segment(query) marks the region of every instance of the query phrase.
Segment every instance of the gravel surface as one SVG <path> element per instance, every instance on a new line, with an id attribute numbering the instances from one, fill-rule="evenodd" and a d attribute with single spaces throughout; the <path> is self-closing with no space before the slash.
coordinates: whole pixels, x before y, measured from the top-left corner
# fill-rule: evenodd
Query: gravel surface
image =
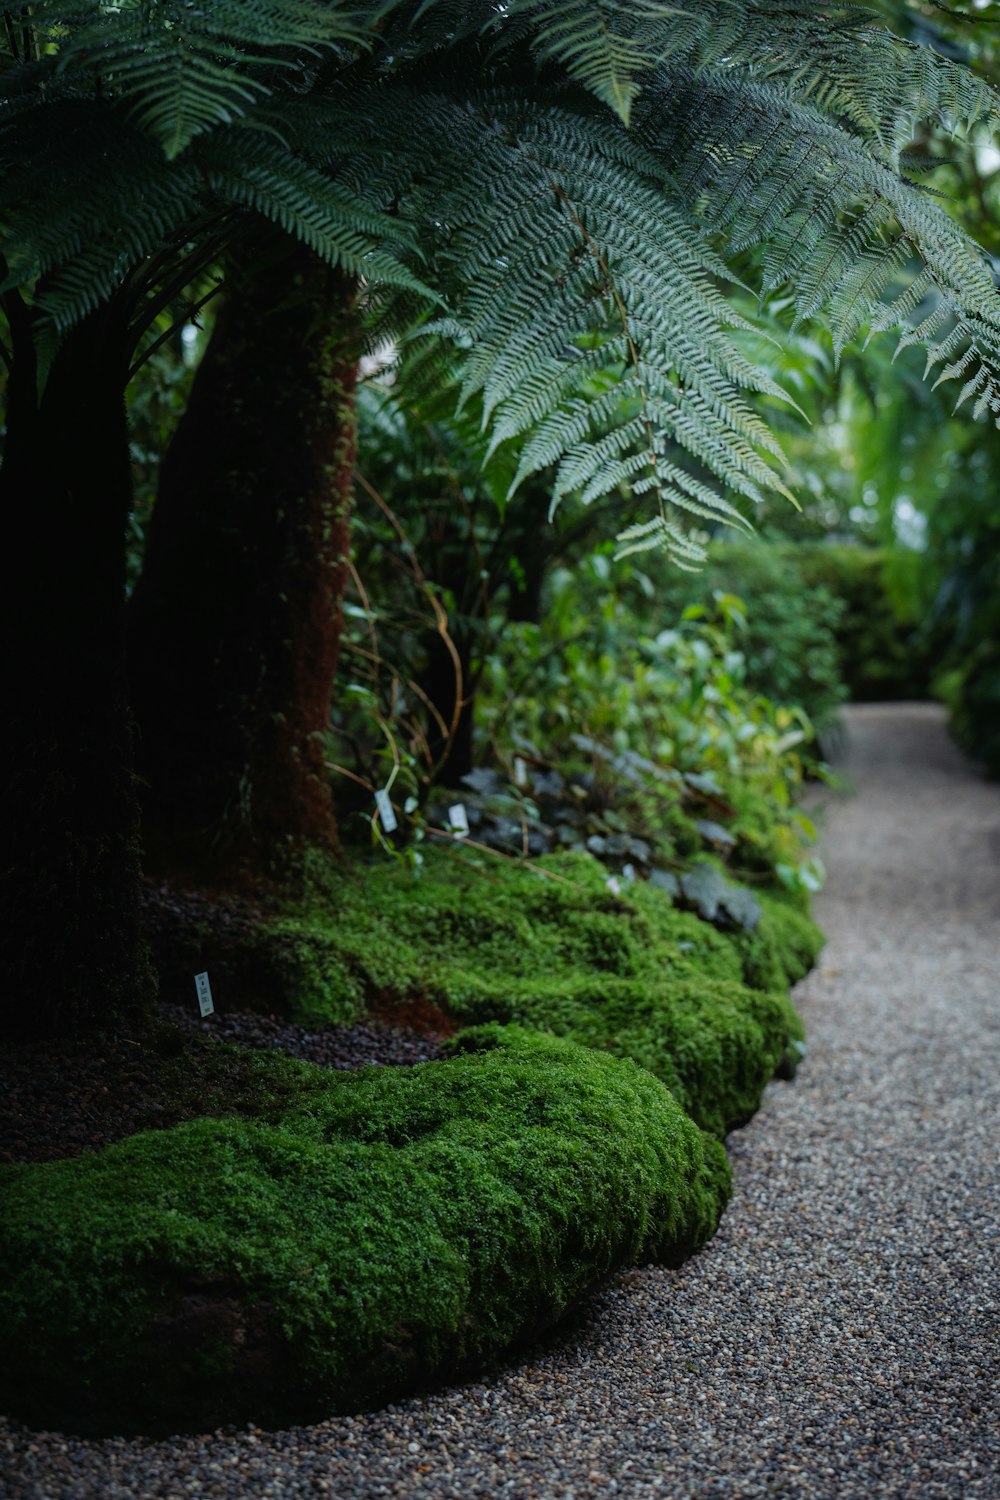
<path id="1" fill-rule="evenodd" d="M 850 710 L 851 770 L 860 794 L 833 806 L 825 845 L 831 880 L 817 907 L 830 939 L 820 967 L 799 991 L 810 1035 L 810 1057 L 794 1085 L 773 1085 L 752 1125 L 731 1139 L 737 1192 L 718 1235 L 701 1255 L 676 1272 L 644 1268 L 619 1276 L 574 1325 L 499 1376 L 366 1415 L 278 1433 L 249 1430 L 163 1441 L 86 1442 L 0 1425 L 1 1491 L 12 1500 L 180 1500 L 187 1496 L 311 1496 L 581 1500 L 606 1496 L 723 1497 L 1000 1497 L 997 1140 L 1000 1094 L 997 1000 L 1000 972 L 1000 789 L 983 783 L 947 741 L 939 711 L 928 705 L 875 705 Z"/>

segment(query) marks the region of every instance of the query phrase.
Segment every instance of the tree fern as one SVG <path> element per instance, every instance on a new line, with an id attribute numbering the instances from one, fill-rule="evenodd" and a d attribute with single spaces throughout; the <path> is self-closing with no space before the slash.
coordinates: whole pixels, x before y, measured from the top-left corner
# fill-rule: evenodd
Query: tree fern
<path id="1" fill-rule="evenodd" d="M 469 414 L 482 407 L 494 440 L 520 446 L 520 475 L 554 469 L 553 498 L 627 493 L 623 550 L 666 546 L 683 567 L 697 560 L 701 524 L 735 517 L 782 477 L 777 444 L 757 410 L 758 394 L 780 395 L 768 370 L 754 361 L 732 263 L 763 285 L 760 325 L 775 333 L 767 295 L 774 291 L 802 318 L 829 317 L 838 340 L 896 327 L 977 412 L 1000 415 L 1000 346 L 993 275 L 981 255 L 909 173 L 914 122 L 995 124 L 995 95 L 967 72 L 887 34 L 859 7 L 822 0 L 466 0 L 38 0 L 7 11 L 0 37 L 0 311 L 7 319 L 10 408 L 2 479 L 12 561 L 1 594 L 4 636 L 37 641 L 3 679 L 13 718 L 2 782 L 17 878 L 4 883 L 12 994 L 30 973 L 50 1015 L 86 1013 L 96 973 L 124 1001 L 141 991 L 131 774 L 124 696 L 122 538 L 130 499 L 122 391 L 137 348 L 161 338 L 165 309 L 182 317 L 233 268 L 215 394 L 173 494 L 195 511 L 217 551 L 196 548 L 207 583 L 194 592 L 233 647 L 242 727 L 204 741 L 241 743 L 247 703 L 256 705 L 259 747 L 292 715 L 303 732 L 281 759 L 287 832 L 310 800 L 287 791 L 322 743 L 326 701 L 319 678 L 306 716 L 293 688 L 262 698 L 256 617 L 289 599 L 262 539 L 300 504 L 286 454 L 339 453 L 336 483 L 325 461 L 310 500 L 316 535 L 343 547 L 357 309 L 369 315 L 371 339 L 395 330 L 409 369 L 459 371 Z M 149 744 L 174 767 L 189 754 L 191 717 L 157 687 Z M 231 629 L 232 596 L 215 585 L 226 572 L 234 532 L 262 565 L 262 587 L 243 588 L 244 628 Z M 194 631 L 171 627 L 160 658 L 177 667 L 176 641 L 188 636 L 190 669 L 174 675 L 180 705 L 202 666 L 222 660 Z M 245 800 L 245 759 L 214 772 L 218 829 Z M 308 549 L 294 588 L 327 590 L 300 618 L 330 621 L 331 577 Z M 189 624 L 190 556 L 180 527 L 175 623 Z M 168 843 L 201 801 L 174 777 Z M 81 891 L 94 898 L 61 949 L 51 939 Z M 250 434 L 265 438 L 262 464 L 244 442 L 244 476 L 234 483 L 229 457 Z M 214 846 L 199 812 L 198 849 Z M 68 682 L 71 713 L 52 682 Z"/>
<path id="2" fill-rule="evenodd" d="M 977 393 L 989 392 L 979 410 L 994 409 L 1000 365 L 1000 326 L 994 277 L 983 255 L 933 197 L 899 176 L 856 136 L 767 83 L 732 75 L 712 76 L 675 75 L 670 89 L 658 102 L 652 89 L 641 130 L 676 166 L 680 183 L 694 201 L 703 223 L 727 233 L 733 250 L 762 244 L 764 289 L 789 288 L 800 319 L 827 313 L 838 351 L 867 325 L 875 331 L 902 326 L 904 342 L 924 342 L 932 367 L 946 361 L 964 342 L 977 366 Z M 908 317 L 927 294 L 935 298 L 934 318 L 911 327 Z M 917 303 L 907 295 L 908 280 L 921 262 L 926 280 Z M 947 345 L 935 339 L 942 330 L 948 334 Z"/>
<path id="3" fill-rule="evenodd" d="M 357 48 L 372 45 L 377 23 L 392 7 L 391 3 L 371 5 L 324 0 L 133 0 L 111 8 L 101 0 L 74 6 L 45 1 L 32 7 L 32 23 L 43 42 L 55 48 L 55 74 L 87 71 L 100 81 L 102 90 L 123 103 L 126 114 L 157 140 L 168 160 L 177 156 L 198 136 L 248 115 L 255 103 L 279 89 L 293 88 L 327 51 L 350 57 Z"/>
<path id="4" fill-rule="evenodd" d="M 554 503 L 573 490 L 588 499 L 623 488 L 648 497 L 656 519 L 649 532 L 679 549 L 671 507 L 702 520 L 734 517 L 729 489 L 753 504 L 766 486 L 782 487 L 780 450 L 753 405 L 756 394 L 782 395 L 768 371 L 745 356 L 725 258 L 757 254 L 764 292 L 789 292 L 798 318 L 828 317 L 837 344 L 893 326 L 980 412 L 1000 410 L 1000 332 L 991 270 L 936 200 L 904 174 L 914 123 L 930 119 L 951 128 L 998 120 L 996 94 L 967 70 L 892 35 L 859 6 L 820 0 L 806 8 L 780 0 L 635 1 L 535 0 L 354 4 L 325 0 L 133 0 L 120 6 L 45 0 L 30 9 L 31 56 L 9 47 L 6 103 L 0 111 L 0 245 L 9 266 L 4 288 L 31 288 L 50 340 L 107 298 L 136 291 L 128 316 L 144 327 L 157 275 L 174 287 L 188 255 L 196 267 L 265 220 L 362 281 L 381 328 L 445 307 L 422 331 L 411 357 L 446 339 L 461 362 L 464 397 L 479 396 L 495 442 L 522 442 L 519 478 L 555 465 Z"/>

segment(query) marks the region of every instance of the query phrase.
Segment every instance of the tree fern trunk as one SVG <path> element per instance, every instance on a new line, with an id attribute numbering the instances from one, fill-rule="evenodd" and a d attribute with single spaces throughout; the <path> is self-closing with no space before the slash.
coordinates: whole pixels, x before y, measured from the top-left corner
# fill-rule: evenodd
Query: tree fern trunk
<path id="1" fill-rule="evenodd" d="M 354 286 L 303 248 L 284 244 L 267 265 L 247 262 L 230 268 L 228 294 L 193 386 L 190 402 L 163 464 L 143 573 L 131 606 L 130 659 L 148 856 L 165 873 L 237 885 L 286 879 L 309 849 L 336 851 L 336 829 L 325 759 L 325 739 L 338 646 L 355 444 L 354 401 L 358 349 Z"/>
<path id="2" fill-rule="evenodd" d="M 68 335 L 39 399 L 36 393 L 32 324 L 27 309 L 16 301 L 11 310 L 14 360 L 8 392 L 8 435 L 0 492 L 4 543 L 0 577 L 4 727 L 0 742 L 0 775 L 4 844 L 0 867 L 0 988 L 4 997 L 3 1031 L 12 1036 L 59 1034 L 143 1004 L 153 984 L 140 938 L 136 804 L 124 662 L 124 538 L 131 497 L 120 339 L 111 308 L 92 316 Z"/>

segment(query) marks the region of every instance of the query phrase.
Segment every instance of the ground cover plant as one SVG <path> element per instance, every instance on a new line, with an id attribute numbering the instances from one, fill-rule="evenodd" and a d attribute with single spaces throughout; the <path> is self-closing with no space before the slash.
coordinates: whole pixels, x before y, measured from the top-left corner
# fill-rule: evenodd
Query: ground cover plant
<path id="1" fill-rule="evenodd" d="M 164 1432 L 246 1420 L 281 1424 L 359 1408 L 489 1364 L 559 1318 L 570 1303 L 616 1266 L 647 1260 L 676 1264 L 711 1235 L 729 1192 L 723 1136 L 751 1116 L 770 1077 L 795 1072 L 803 1031 L 786 992 L 814 959 L 820 940 L 802 891 L 740 887 L 713 865 L 691 866 L 701 885 L 618 882 L 586 851 L 515 861 L 486 848 L 430 842 L 417 869 L 400 858 L 327 873 L 308 915 L 209 908 L 200 941 L 217 945 L 220 930 L 230 933 L 230 952 L 198 949 L 197 909 L 183 911 L 163 950 L 186 971 L 211 961 L 220 1005 L 256 982 L 313 1029 L 370 1015 L 418 1021 L 448 1043 L 449 1060 L 342 1076 L 271 1053 L 243 1053 L 203 1040 L 196 1068 L 176 1061 L 169 1033 L 158 1041 L 190 1119 L 74 1159 L 0 1169 L 7 1212 L 0 1240 L 0 1320 L 6 1332 L 0 1399 L 24 1420 L 92 1432 Z"/>
<path id="2" fill-rule="evenodd" d="M 484 1021 L 519 1022 L 632 1057 L 664 1080 L 698 1124 L 720 1135 L 749 1119 L 778 1064 L 789 1066 L 802 1033 L 786 991 L 811 965 L 823 939 L 798 900 L 785 893 L 757 894 L 757 917 L 723 932 L 694 913 L 676 909 L 668 892 L 638 880 L 611 892 L 605 868 L 591 855 L 555 855 L 533 862 L 499 862 L 487 853 L 431 851 L 418 883 L 407 869 L 385 863 L 336 882 L 308 916 L 279 917 L 235 931 L 229 952 L 216 947 L 211 960 L 221 994 L 227 982 L 238 994 L 251 984 L 263 953 L 271 949 L 271 992 L 260 999 L 307 1023 L 350 1022 L 376 999 L 386 1015 L 417 1017 L 445 1032 Z M 175 963 L 180 988 L 208 953 L 186 920 L 162 938 Z"/>
<path id="3" fill-rule="evenodd" d="M 463 1034 L 453 1060 L 339 1076 L 274 1054 L 258 1059 L 258 1119 L 206 1119 L 143 1135 L 74 1160 L 2 1169 L 5 1210 L 0 1297 L 0 1400 L 19 1416 L 76 1430 L 162 1432 L 242 1421 L 299 1421 L 366 1406 L 489 1362 L 513 1344 L 537 1334 L 613 1267 L 643 1259 L 673 1264 L 698 1248 L 713 1231 L 730 1189 L 722 1145 L 696 1128 L 667 1090 L 640 1067 L 558 1039 L 494 1026 Z"/>

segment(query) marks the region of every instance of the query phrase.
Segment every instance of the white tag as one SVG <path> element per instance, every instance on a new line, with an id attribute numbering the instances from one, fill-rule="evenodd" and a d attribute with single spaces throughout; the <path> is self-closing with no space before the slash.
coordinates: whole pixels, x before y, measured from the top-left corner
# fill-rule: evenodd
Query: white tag
<path id="1" fill-rule="evenodd" d="M 610 876 L 606 882 L 606 887 L 613 895 L 617 896 L 621 894 L 621 885 L 616 876 Z"/>
<path id="2" fill-rule="evenodd" d="M 201 1018 L 214 1014 L 214 1007 L 208 973 L 205 971 L 194 976 L 194 977 Z"/>
<path id="3" fill-rule="evenodd" d="M 380 789 L 375 792 L 376 807 L 384 830 L 387 834 L 395 831 L 398 826 L 398 822 L 393 809 L 387 789 Z"/>
<path id="4" fill-rule="evenodd" d="M 523 758 L 519 756 L 515 756 L 513 762 L 513 774 L 515 785 L 522 788 L 527 784 L 527 765 Z"/>
<path id="5" fill-rule="evenodd" d="M 460 803 L 449 806 L 448 813 L 449 825 L 456 837 L 464 836 L 469 833 L 469 826 L 465 805 Z"/>

